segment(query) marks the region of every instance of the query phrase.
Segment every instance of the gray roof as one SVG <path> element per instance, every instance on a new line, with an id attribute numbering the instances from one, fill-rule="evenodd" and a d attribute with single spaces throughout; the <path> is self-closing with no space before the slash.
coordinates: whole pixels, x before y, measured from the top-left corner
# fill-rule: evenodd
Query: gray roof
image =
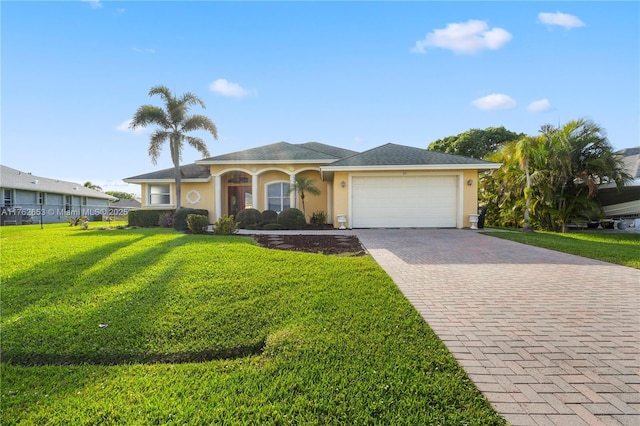
<path id="1" fill-rule="evenodd" d="M 82 184 L 54 179 L 37 176 L 2 165 L 0 165 L 0 187 L 7 189 L 15 189 L 40 192 L 81 196 L 101 199 L 114 200 L 117 198 L 93 189 L 85 187 Z"/>
<path id="2" fill-rule="evenodd" d="M 132 209 L 141 208 L 141 203 L 139 200 L 135 199 L 121 199 L 111 203 L 110 205 L 115 208 L 121 208 Z"/>
<path id="3" fill-rule="evenodd" d="M 180 166 L 181 178 L 185 180 L 194 179 L 200 180 L 201 179 L 210 179 L 210 171 L 208 166 L 204 166 L 193 163 Z M 174 167 L 130 177 L 123 179 L 125 182 L 139 180 L 174 180 Z"/>
<path id="4" fill-rule="evenodd" d="M 315 142 L 311 142 L 304 144 L 293 144 L 286 142 L 279 142 L 246 150 L 234 152 L 204 159 L 197 161 L 198 164 L 234 163 L 241 164 L 260 164 L 278 162 L 311 162 L 326 163 L 334 161 L 344 157 L 344 155 L 351 155 L 355 152 Z"/>
<path id="5" fill-rule="evenodd" d="M 465 166 L 466 169 L 470 166 L 476 166 L 481 169 L 485 167 L 493 168 L 497 164 L 486 161 L 463 156 L 443 153 L 424 149 L 390 143 L 386 144 L 329 164 L 326 168 L 331 169 L 341 167 L 347 168 L 352 167 L 385 166 Z"/>
<path id="6" fill-rule="evenodd" d="M 631 175 L 635 179 L 640 179 L 640 147 L 636 147 L 632 148 L 627 148 L 616 153 L 624 156 L 623 160 L 625 171 Z"/>

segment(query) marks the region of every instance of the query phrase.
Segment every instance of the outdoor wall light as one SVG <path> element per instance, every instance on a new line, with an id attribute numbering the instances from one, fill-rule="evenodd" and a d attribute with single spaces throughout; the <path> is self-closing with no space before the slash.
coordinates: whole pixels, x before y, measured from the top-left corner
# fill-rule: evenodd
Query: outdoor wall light
<path id="1" fill-rule="evenodd" d="M 346 185 L 346 182 L 344 181 L 341 182 L 341 186 L 343 189 Z"/>
<path id="2" fill-rule="evenodd" d="M 470 186 L 473 184 L 473 180 L 472 179 L 468 179 L 470 180 L 467 180 L 467 185 Z"/>

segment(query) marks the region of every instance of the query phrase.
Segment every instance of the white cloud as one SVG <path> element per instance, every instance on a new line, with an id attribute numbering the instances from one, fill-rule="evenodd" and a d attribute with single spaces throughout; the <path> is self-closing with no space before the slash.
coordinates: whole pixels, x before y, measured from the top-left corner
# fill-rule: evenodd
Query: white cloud
<path id="1" fill-rule="evenodd" d="M 512 98 L 507 95 L 503 94 L 493 94 L 477 99 L 472 102 L 473 105 L 482 110 L 507 109 L 512 108 L 516 106 L 516 102 Z"/>
<path id="2" fill-rule="evenodd" d="M 137 127 L 136 129 L 132 129 L 129 127 L 132 121 L 131 119 L 124 121 L 117 126 L 116 125 L 116 129 L 119 131 L 127 132 L 140 133 L 144 133 L 147 129 L 143 127 Z"/>
<path id="3" fill-rule="evenodd" d="M 426 49 L 430 47 L 448 49 L 460 54 L 471 54 L 486 49 L 495 50 L 500 48 L 512 39 L 512 36 L 509 32 L 501 28 L 492 28 L 491 30 L 486 22 L 477 20 L 470 20 L 464 23 L 449 23 L 445 29 L 436 29 L 427 35 L 425 39 L 417 41 L 415 46 L 410 50 L 415 53 L 426 53 Z"/>
<path id="4" fill-rule="evenodd" d="M 538 13 L 538 19 L 543 23 L 549 25 L 555 25 L 563 27 L 567 29 L 586 26 L 578 17 L 573 15 L 557 12 L 555 13 Z"/>
<path id="5" fill-rule="evenodd" d="M 103 6 L 101 2 L 100 4 L 100 0 L 82 0 L 82 1 L 90 4 L 91 8 L 96 9 L 102 8 Z"/>
<path id="6" fill-rule="evenodd" d="M 551 103 L 547 100 L 549 99 L 543 98 L 545 99 L 538 100 L 533 102 L 529 104 L 527 109 L 530 111 L 535 112 L 543 112 L 549 110 L 551 107 Z"/>
<path id="7" fill-rule="evenodd" d="M 209 87 L 212 92 L 217 93 L 224 96 L 233 97 L 242 97 L 247 96 L 251 94 L 255 94 L 255 91 L 251 91 L 243 88 L 237 83 L 231 82 L 224 79 L 218 79 L 211 83 Z"/>

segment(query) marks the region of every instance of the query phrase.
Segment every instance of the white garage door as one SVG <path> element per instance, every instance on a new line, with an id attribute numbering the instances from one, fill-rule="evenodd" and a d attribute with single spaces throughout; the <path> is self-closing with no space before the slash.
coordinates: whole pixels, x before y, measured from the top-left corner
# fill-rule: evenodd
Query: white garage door
<path id="1" fill-rule="evenodd" d="M 351 227 L 358 228 L 395 227 L 457 227 L 457 176 L 358 176 L 352 178 L 352 222 Z"/>

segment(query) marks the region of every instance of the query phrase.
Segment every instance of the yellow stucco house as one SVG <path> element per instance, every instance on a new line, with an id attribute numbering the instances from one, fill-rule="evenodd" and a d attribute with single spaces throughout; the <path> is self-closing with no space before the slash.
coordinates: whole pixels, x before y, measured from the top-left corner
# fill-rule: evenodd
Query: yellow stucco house
<path id="1" fill-rule="evenodd" d="M 234 214 L 244 208 L 280 211 L 289 207 L 301 207 L 297 193 L 288 191 L 296 175 L 300 174 L 315 180 L 321 195 L 305 197 L 307 219 L 315 211 L 325 211 L 329 222 L 336 225 L 345 221 L 348 228 L 411 227 L 436 227 L 461 228 L 471 226 L 469 215 L 477 213 L 477 183 L 479 171 L 498 168 L 500 164 L 390 143 L 361 153 L 316 142 L 297 144 L 281 142 L 203 159 L 181 167 L 182 206 L 208 210 L 212 222 L 224 215 Z M 142 209 L 164 209 L 175 208 L 175 189 L 174 170 L 170 168 L 127 178 L 123 181 L 141 185 Z"/>

